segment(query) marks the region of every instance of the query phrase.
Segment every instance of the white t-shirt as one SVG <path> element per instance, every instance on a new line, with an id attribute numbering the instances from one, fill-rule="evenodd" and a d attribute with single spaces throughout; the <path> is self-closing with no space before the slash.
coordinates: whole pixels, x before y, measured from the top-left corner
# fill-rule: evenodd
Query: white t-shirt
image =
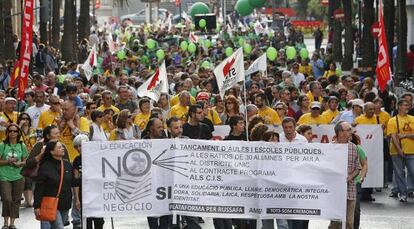
<path id="1" fill-rule="evenodd" d="M 291 141 L 290 141 L 286 138 L 284 133 L 281 133 L 279 139 L 280 142 L 283 143 L 308 143 L 307 139 L 303 136 L 297 133 L 296 134 L 295 138 Z"/>
<path id="2" fill-rule="evenodd" d="M 31 127 L 36 128 L 37 128 L 39 120 L 40 114 L 45 111 L 49 109 L 50 106 L 46 104 L 42 105 L 44 106 L 38 107 L 35 105 L 28 108 L 26 112 L 31 118 L 32 119 L 32 123 Z"/>

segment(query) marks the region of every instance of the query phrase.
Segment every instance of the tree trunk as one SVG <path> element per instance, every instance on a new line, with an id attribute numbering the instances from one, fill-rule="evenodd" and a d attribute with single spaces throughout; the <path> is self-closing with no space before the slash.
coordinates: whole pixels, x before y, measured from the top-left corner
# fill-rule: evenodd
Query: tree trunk
<path id="1" fill-rule="evenodd" d="M 365 0 L 364 2 L 363 13 L 363 32 L 361 48 L 362 50 L 362 55 L 361 66 L 364 67 L 372 67 L 371 71 L 366 72 L 365 71 L 364 76 L 373 76 L 373 72 L 375 67 L 374 64 L 375 55 L 374 52 L 374 40 L 371 33 L 371 28 L 375 18 L 375 14 L 373 4 L 374 4 L 374 0 Z"/>
<path id="2" fill-rule="evenodd" d="M 344 52 L 344 56 L 342 64 L 342 69 L 348 71 L 352 69 L 353 65 L 353 59 L 354 43 L 353 41 L 354 37 L 352 23 L 352 5 L 351 1 L 347 0 L 342 0 L 343 7 L 345 16 L 344 20 L 345 26 L 345 37 Z"/>
<path id="3" fill-rule="evenodd" d="M 340 21 L 335 19 L 333 29 L 334 29 L 333 34 L 333 58 L 335 62 L 341 62 L 343 57 L 342 54 L 342 25 Z M 340 8 L 340 0 L 335 0 L 334 3 L 334 10 Z"/>
<path id="4" fill-rule="evenodd" d="M 394 45 L 394 36 L 395 28 L 394 30 L 395 22 L 395 9 L 394 0 L 385 0 L 383 1 L 383 5 L 384 21 L 387 39 L 388 49 L 388 54 L 390 62 L 390 65 L 393 71 L 394 73 L 395 71 L 393 61 L 393 52 L 392 52 Z"/>
<path id="5" fill-rule="evenodd" d="M 73 29 L 75 22 L 73 19 L 76 17 L 76 12 L 74 9 L 74 0 L 65 0 L 64 22 L 64 30 L 62 40 L 62 48 L 61 46 L 62 54 L 62 60 L 66 61 L 66 62 L 75 60 L 75 51 L 73 48 L 73 43 L 77 43 L 76 42 L 73 38 L 73 33 L 77 33 Z"/>
<path id="6" fill-rule="evenodd" d="M 407 77 L 406 74 L 406 64 L 407 42 L 407 20 L 406 5 L 406 1 L 404 0 L 398 0 L 397 2 L 398 6 L 397 13 L 398 17 L 397 18 L 398 23 L 397 30 L 397 38 L 398 42 L 397 55 L 397 59 L 398 79 L 404 79 Z"/>
<path id="7" fill-rule="evenodd" d="M 4 21 L 4 31 L 5 51 L 5 56 L 6 60 L 9 59 L 14 59 L 15 57 L 15 51 L 13 43 L 13 33 L 12 18 L 11 14 L 12 4 L 12 0 L 3 0 L 4 3 L 3 8 L 4 6 L 3 15 L 5 16 Z"/>
<path id="8" fill-rule="evenodd" d="M 59 0 L 53 0 L 52 21 L 52 46 L 57 49 L 60 47 L 60 7 L 61 1 Z"/>
<path id="9" fill-rule="evenodd" d="M 335 1 L 337 0 L 329 0 L 328 11 L 328 25 L 329 29 L 333 28 L 334 24 L 334 10 L 336 9 L 335 6 Z"/>
<path id="10" fill-rule="evenodd" d="M 2 1 L 0 1 L 0 63 L 4 63 L 5 61 L 5 46 L 4 42 L 5 38 L 4 29 L 4 15 L 5 17 L 4 8 L 4 2 Z"/>
<path id="11" fill-rule="evenodd" d="M 39 26 L 40 38 L 40 42 L 44 44 L 47 44 L 48 40 L 47 31 L 47 26 L 49 10 L 48 9 L 49 6 L 48 1 L 50 0 L 39 0 L 40 4 L 40 19 Z"/>
<path id="12" fill-rule="evenodd" d="M 79 44 L 84 38 L 88 39 L 90 32 L 90 14 L 89 16 L 90 10 L 90 0 L 85 0 L 80 2 L 80 13 L 78 23 L 78 38 Z"/>

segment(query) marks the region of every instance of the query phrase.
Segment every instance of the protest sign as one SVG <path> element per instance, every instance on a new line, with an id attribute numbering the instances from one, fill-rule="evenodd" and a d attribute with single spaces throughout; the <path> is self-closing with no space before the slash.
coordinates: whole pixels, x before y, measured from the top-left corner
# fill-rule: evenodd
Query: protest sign
<path id="1" fill-rule="evenodd" d="M 82 144 L 82 172 L 83 213 L 85 217 L 146 216 L 155 216 L 175 213 L 194 216 L 229 218 L 285 218 L 308 219 L 345 219 L 346 209 L 347 146 L 340 144 L 278 144 L 263 142 L 217 141 L 207 141 L 184 139 L 163 139 L 159 140 L 148 140 L 101 142 L 87 142 Z"/>
<path id="2" fill-rule="evenodd" d="M 354 129 L 356 133 L 361 139 L 361 146 L 366 153 L 368 162 L 368 171 L 367 176 L 365 180 L 362 184 L 362 187 L 367 188 L 383 187 L 383 167 L 384 163 L 383 152 L 383 133 L 381 125 L 357 125 Z M 313 142 L 318 143 L 331 143 L 335 135 L 334 130 L 334 125 L 313 125 L 312 130 L 314 137 Z M 226 125 L 220 126 L 215 126 L 215 130 L 213 133 L 213 140 L 222 140 L 225 136 L 229 134 L 230 127 Z M 283 132 L 281 126 L 269 126 L 271 130 L 273 130 L 279 133 Z"/>

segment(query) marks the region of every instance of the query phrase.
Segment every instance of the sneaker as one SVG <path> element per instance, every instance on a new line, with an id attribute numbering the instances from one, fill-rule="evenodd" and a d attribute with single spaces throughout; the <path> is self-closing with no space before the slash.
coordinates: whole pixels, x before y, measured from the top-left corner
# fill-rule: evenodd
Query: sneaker
<path id="1" fill-rule="evenodd" d="M 408 192 L 407 196 L 410 198 L 414 198 L 414 191 L 409 191 L 411 192 Z"/>
<path id="2" fill-rule="evenodd" d="M 407 202 L 407 196 L 403 195 L 399 195 L 398 198 L 400 202 Z"/>
<path id="3" fill-rule="evenodd" d="M 398 197 L 398 193 L 396 192 L 391 192 L 389 195 L 389 197 L 395 198 Z"/>

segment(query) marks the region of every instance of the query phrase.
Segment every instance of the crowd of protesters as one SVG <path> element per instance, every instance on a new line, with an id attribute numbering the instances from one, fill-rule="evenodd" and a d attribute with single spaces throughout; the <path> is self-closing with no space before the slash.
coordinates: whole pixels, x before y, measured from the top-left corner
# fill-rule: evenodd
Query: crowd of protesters
<path id="1" fill-rule="evenodd" d="M 376 89 L 374 78 L 360 76 L 356 68 L 349 74 L 342 74 L 333 61 L 331 44 L 321 49 L 321 29 L 317 31 L 317 50 L 308 58 L 296 57 L 288 60 L 284 47 L 289 44 L 299 50 L 305 47 L 302 34 L 291 27 L 286 31 L 271 31 L 266 34 L 257 34 L 252 26 L 246 25 L 229 30 L 224 29 L 217 35 L 198 35 L 200 39 L 209 39 L 214 44 L 209 47 L 199 44 L 195 52 L 181 49 L 180 42 L 189 40 L 193 27 L 187 23 L 180 27 L 169 28 L 161 24 L 134 26 L 112 22 L 95 29 L 88 38 L 79 43 L 78 61 L 62 62 L 59 51 L 39 42 L 36 34 L 33 41 L 35 48 L 32 60 L 32 68 L 24 100 L 18 100 L 17 89 L 9 86 L 13 69 L 12 60 L 0 66 L 0 153 L 0 185 L 4 222 L 4 228 L 15 228 L 14 220 L 19 217 L 20 200 L 24 192 L 24 207 L 33 207 L 37 215 L 42 196 L 56 196 L 60 170 L 60 161 L 64 161 L 65 174 L 58 209 L 57 222 L 41 222 L 41 228 L 62 228 L 69 223 L 70 208 L 74 228 L 80 228 L 81 218 L 80 205 L 81 201 L 80 182 L 81 175 L 80 146 L 82 141 L 104 141 L 169 138 L 212 139 L 215 126 L 230 125 L 230 131 L 224 140 L 312 143 L 312 124 L 336 124 L 335 131 L 338 143 L 350 143 L 350 154 L 348 188 L 347 228 L 359 228 L 359 200 L 374 201 L 371 189 L 360 190 L 367 171 L 366 156 L 359 144 L 361 140 L 356 136 L 350 138 L 351 125 L 368 124 L 381 124 L 384 130 L 385 183 L 393 182 L 391 197 L 398 197 L 399 201 L 406 202 L 408 197 L 413 197 L 414 185 L 414 120 L 413 95 L 408 93 L 398 98 L 389 88 L 382 92 Z M 245 69 L 271 46 L 278 50 L 277 59 L 268 61 L 267 71 L 254 73 L 248 76 L 246 81 L 230 89 L 221 98 L 213 71 L 214 67 L 226 58 L 225 49 L 229 47 L 238 48 L 241 38 L 253 47 L 250 53 L 245 53 Z M 161 63 L 156 54 L 156 49 L 163 49 L 170 91 L 161 95 L 159 101 L 138 97 L 137 90 L 154 72 Z M 93 45 L 97 46 L 99 63 L 89 81 L 81 67 Z M 215 228 L 256 228 L 256 221 L 214 219 Z M 308 221 L 278 220 L 278 228 L 307 228 Z M 169 227 L 171 218 L 150 218 L 148 222 L 151 229 Z M 203 219 L 192 217 L 182 217 L 189 229 L 198 228 Z M 88 228 L 103 228 L 104 220 L 99 218 L 88 219 Z M 146 42 L 149 38 L 157 41 L 158 46 L 155 50 L 147 47 Z M 283 132 L 279 133 L 269 129 L 270 125 L 283 125 Z M 274 228 L 273 220 L 263 220 L 263 228 Z M 203 61 L 209 61 L 210 67 L 201 67 Z M 125 51 L 125 57 L 116 54 L 121 49 Z M 332 222 L 331 228 L 339 228 L 340 224 Z"/>

